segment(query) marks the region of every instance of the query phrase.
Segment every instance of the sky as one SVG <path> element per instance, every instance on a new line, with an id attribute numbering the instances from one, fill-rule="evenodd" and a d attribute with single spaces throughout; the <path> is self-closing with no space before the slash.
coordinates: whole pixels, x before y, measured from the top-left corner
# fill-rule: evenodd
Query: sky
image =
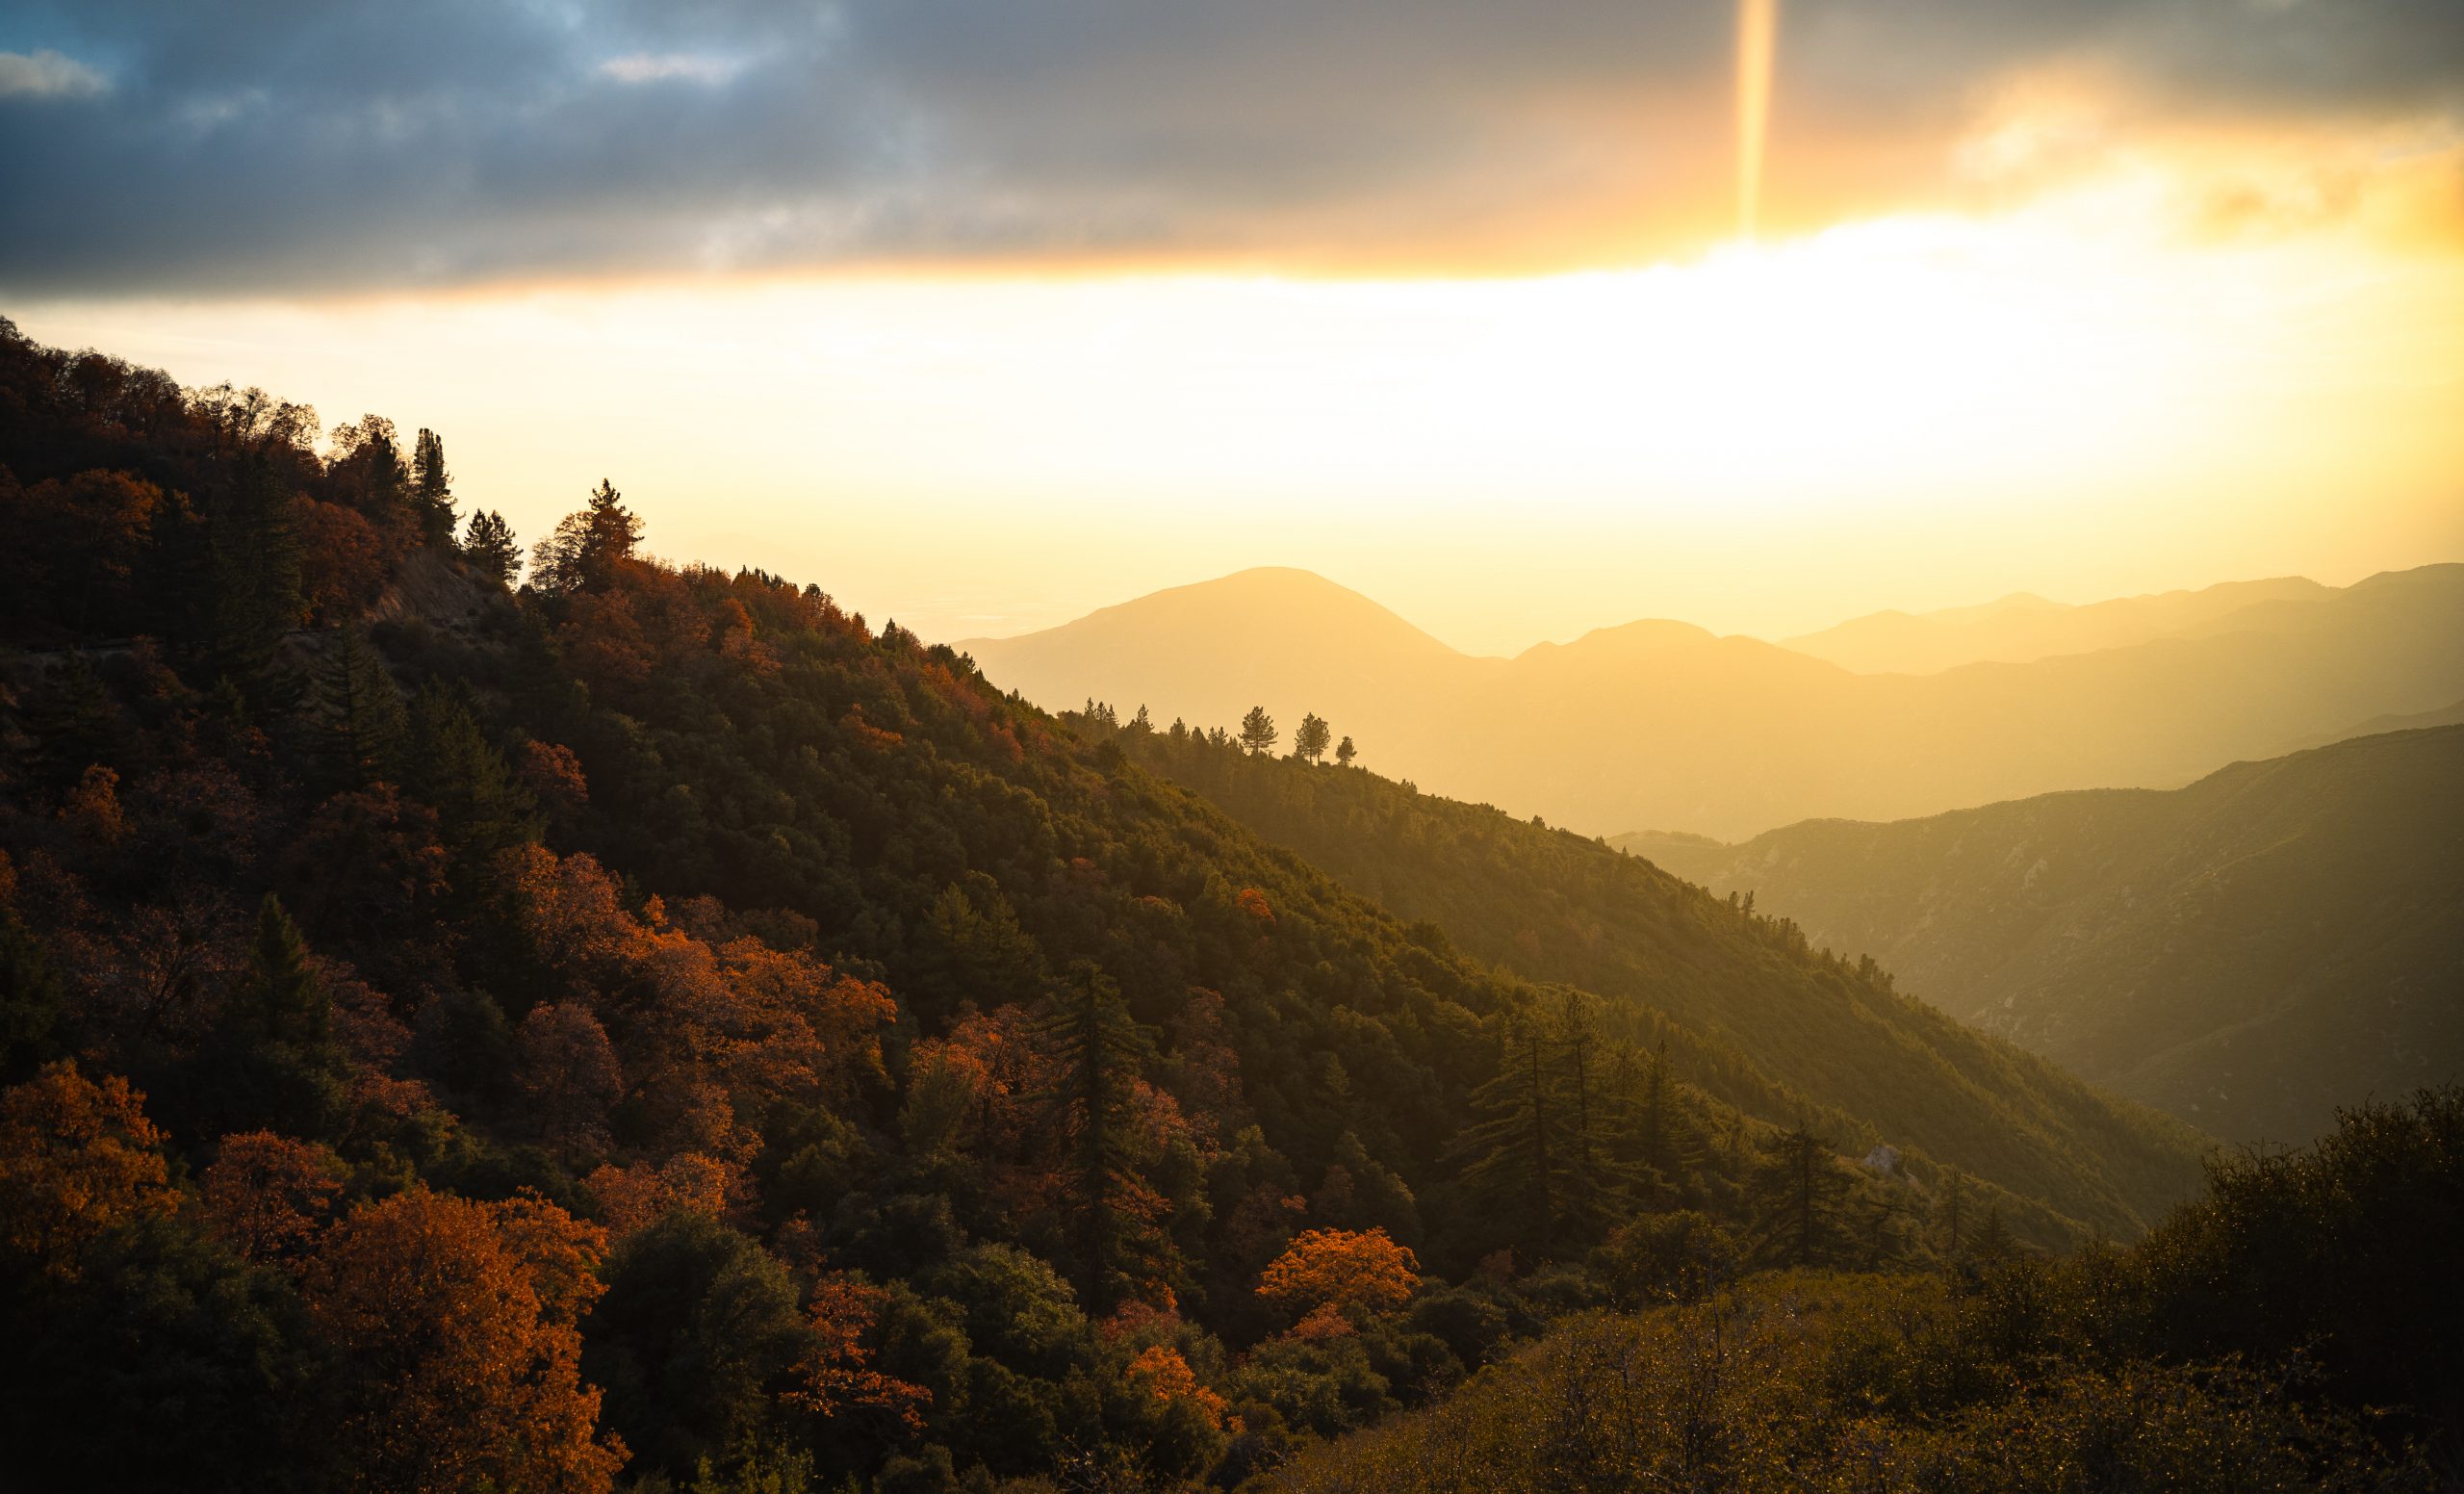
<path id="1" fill-rule="evenodd" d="M 1876 608 L 1954 605 L 2021 589 L 2072 601 L 2294 572 L 2334 581 L 2464 555 L 2464 5 L 2435 0 L 1778 0 L 1764 117 L 1731 1 L 911 0 L 362 4 L 352 0 L 14 0 L 0 23 L 0 309 L 33 337 L 310 401 L 335 425 L 370 410 L 443 433 L 460 495 L 536 537 L 607 476 L 671 558 L 764 565 L 937 638 L 1018 632 L 1148 591 L 1262 563 L 1305 566 L 1367 592 L 1458 647 L 1499 653 L 1646 615 L 1779 636 Z"/>

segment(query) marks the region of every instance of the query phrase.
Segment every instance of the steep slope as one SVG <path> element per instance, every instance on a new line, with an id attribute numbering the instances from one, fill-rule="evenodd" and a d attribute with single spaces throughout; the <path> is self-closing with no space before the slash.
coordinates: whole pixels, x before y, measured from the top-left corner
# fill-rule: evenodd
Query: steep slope
<path id="1" fill-rule="evenodd" d="M 1152 734 L 1083 724 L 1142 763 L 1196 790 L 1256 833 L 1291 848 L 1403 916 L 1426 920 L 1467 950 L 1529 979 L 1575 985 L 1610 998 L 1630 1033 L 1668 1044 L 1691 1078 L 1721 1098 L 1773 1121 L 1813 1114 L 1854 1151 L 1886 1142 L 1981 1175 L 2019 1179 L 2066 1197 L 2112 1186 L 2136 1209 L 2178 1187 L 2183 1133 L 2100 1095 L 2062 1071 L 1892 992 L 1887 975 L 1815 956 L 1794 928 L 1753 916 L 1595 840 L 1423 793 L 1361 769 L 1320 768 Z M 2087 1155 L 2106 1180 L 2091 1183 L 2076 1160 Z"/>
<path id="2" fill-rule="evenodd" d="M 2464 1071 L 2464 725 L 2364 736 L 2281 759 L 2233 765 L 2180 790 L 2066 792 L 1886 825 L 1814 820 L 1729 847 L 1688 837 L 1623 836 L 1615 843 L 1720 892 L 1750 891 L 1758 909 L 1797 920 L 1817 944 L 1879 959 L 1913 992 L 2115 1089 L 2236 1141 L 2302 1140 L 2326 1130 L 2336 1105 L 2398 1095 Z"/>
<path id="3" fill-rule="evenodd" d="M 2174 633 L 2123 647 L 2007 663 L 1970 663 L 1926 675 L 1862 675 L 1775 645 L 1666 622 L 1631 623 L 1498 661 L 1455 655 L 1342 588 L 1278 572 L 1274 588 L 1238 578 L 1127 604 L 1067 630 L 973 645 L 989 677 L 1057 709 L 1092 698 L 1205 727 L 1232 726 L 1250 705 L 1265 705 L 1288 730 L 1304 709 L 1325 716 L 1380 770 L 1439 791 L 1604 834 L 1650 824 L 1733 838 L 1811 816 L 1891 819 L 2070 787 L 2175 786 L 2227 763 L 2381 714 L 2435 709 L 2464 694 L 2464 564 L 2381 575 L 2339 591 L 2288 581 L 2201 592 L 2166 613 Z"/>
<path id="4" fill-rule="evenodd" d="M 2048 657 L 2125 647 L 2219 624 L 2229 626 L 2232 614 L 2263 601 L 2320 599 L 2329 589 L 2301 578 L 2281 578 L 2072 605 L 2019 593 L 1984 605 L 1912 614 L 1897 611 L 1878 612 L 1818 631 L 1779 640 L 1782 646 L 1862 674 L 1890 673 L 1928 674 L 1973 662 L 2025 662 Z"/>

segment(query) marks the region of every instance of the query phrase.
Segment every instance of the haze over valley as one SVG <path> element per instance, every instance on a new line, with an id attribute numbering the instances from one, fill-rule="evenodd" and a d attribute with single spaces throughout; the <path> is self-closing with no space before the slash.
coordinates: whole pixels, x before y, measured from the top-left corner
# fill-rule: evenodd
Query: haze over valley
<path id="1" fill-rule="evenodd" d="M 1140 598 L 1040 633 L 962 643 L 994 680 L 1055 710 L 1095 700 L 1198 727 L 1233 726 L 1253 704 L 1289 722 L 1315 711 L 1356 738 L 1369 762 L 1430 790 L 1604 836 L 1650 828 L 1738 838 L 1810 816 L 1893 819 L 2065 788 L 2178 786 L 2239 759 L 2271 756 L 2387 715 L 2429 711 L 2464 700 L 2464 564 L 2378 575 L 2340 589 L 2291 579 L 2067 608 L 2023 600 L 1939 618 L 1867 617 L 1784 646 L 1664 620 L 1637 621 L 1502 658 L 1462 656 L 1370 600 L 1308 572 L 1262 569 Z"/>

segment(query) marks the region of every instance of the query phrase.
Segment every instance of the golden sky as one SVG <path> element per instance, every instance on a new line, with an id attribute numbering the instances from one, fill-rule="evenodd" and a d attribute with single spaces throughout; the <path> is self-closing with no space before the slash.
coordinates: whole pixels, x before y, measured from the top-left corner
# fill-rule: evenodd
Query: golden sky
<path id="1" fill-rule="evenodd" d="M 397 35 L 383 8 L 344 6 L 321 72 L 186 30 L 181 8 L 112 2 L 0 22 L 0 159 L 63 164 L 0 167 L 0 191 L 76 226 L 0 248 L 0 307 L 32 336 L 310 400 L 334 424 L 371 410 L 443 432 L 461 494 L 534 537 L 608 476 L 671 557 L 764 564 L 937 637 L 1025 631 L 1146 591 L 1262 563 L 1305 566 L 1372 594 L 1457 646 L 1496 653 L 1644 615 L 1779 636 L 1883 606 L 1944 606 L 2023 589 L 2073 601 L 2288 572 L 2330 581 L 2464 554 L 2464 83 L 2423 54 L 2464 36 L 2449 5 L 2226 0 L 2181 6 L 1783 0 L 1756 240 L 1739 242 L 1733 17 L 1725 10 L 1538 5 L 1509 38 L 1478 7 L 1362 0 L 1222 15 L 1070 0 L 998 53 L 961 0 L 842 8 L 829 37 L 758 3 L 712 7 L 697 32 L 621 5 L 558 33 Z"/>

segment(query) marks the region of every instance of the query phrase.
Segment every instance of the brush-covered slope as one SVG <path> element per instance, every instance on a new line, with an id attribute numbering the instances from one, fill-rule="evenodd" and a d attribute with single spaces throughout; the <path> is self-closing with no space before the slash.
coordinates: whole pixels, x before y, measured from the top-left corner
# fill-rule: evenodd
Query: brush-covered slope
<path id="1" fill-rule="evenodd" d="M 1817 944 L 1879 959 L 1914 993 L 2132 1097 L 2162 1107 L 2231 1141 L 2303 1140 L 2329 1127 L 2335 1106 L 2401 1094 L 2464 1073 L 2464 725 L 2365 736 L 2280 759 L 2236 764 L 2179 790 L 2061 793 L 1893 824 L 1810 821 L 1728 846 L 1688 837 L 1625 837 L 1617 843 L 1718 891 L 1752 891 L 1758 908 L 1796 920 Z"/>
<path id="2" fill-rule="evenodd" d="M 1406 917 L 1427 920 L 1460 947 L 1528 979 L 1568 984 L 1604 995 L 1636 1037 L 1668 1043 L 1693 1079 L 1723 1099 L 1774 1121 L 1817 1115 L 1843 1145 L 1893 1144 L 2026 1193 L 2064 1198 L 2096 1198 L 2144 1218 L 2183 1193 L 2193 1143 L 2179 1127 L 2100 1095 L 2058 1069 L 1894 992 L 1887 974 L 1820 956 L 1794 927 L 1746 912 L 1593 839 L 1417 791 L 1363 769 L 1314 766 L 1292 759 L 1245 755 L 1202 739 L 1088 724 L 1141 763 L 1199 792 L 1235 818 Z"/>
<path id="3" fill-rule="evenodd" d="M 1129 603 L 1057 631 L 969 645 L 991 678 L 1057 709 L 1103 700 L 1126 718 L 1142 703 L 1160 725 L 1184 716 L 1193 727 L 1233 727 L 1256 704 L 1289 727 L 1309 710 L 1330 719 L 1379 770 L 1453 797 L 1497 803 L 1596 834 L 1654 825 L 1734 838 L 1810 817 L 1899 818 L 2052 790 L 2111 786 L 2173 787 L 2224 765 L 2381 715 L 2437 709 L 2464 695 L 2464 564 L 2380 575 L 2341 590 L 2293 582 L 2213 589 L 2159 607 L 2169 631 L 2124 645 L 2008 662 L 1971 662 L 1929 674 L 1861 674 L 1777 645 L 1665 621 L 1633 622 L 1497 661 L 1455 655 L 1344 588 L 1299 573 L 1251 573 Z"/>

